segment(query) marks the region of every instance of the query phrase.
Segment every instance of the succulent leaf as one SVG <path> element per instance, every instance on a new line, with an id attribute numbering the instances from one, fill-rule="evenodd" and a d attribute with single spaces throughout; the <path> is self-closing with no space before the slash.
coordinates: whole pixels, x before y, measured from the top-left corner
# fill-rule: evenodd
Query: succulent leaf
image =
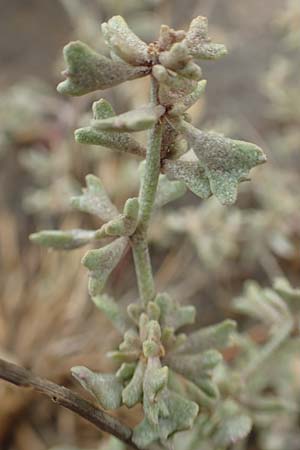
<path id="1" fill-rule="evenodd" d="M 121 395 L 123 386 L 119 381 L 114 374 L 103 374 L 94 372 L 85 367 L 81 366 L 76 366 L 71 369 L 71 373 L 82 386 L 94 396 L 103 408 L 108 409 L 115 409 L 121 406 Z"/>
<path id="2" fill-rule="evenodd" d="M 175 181 L 177 180 L 171 181 L 169 180 L 166 175 L 160 175 L 156 194 L 155 205 L 157 207 L 161 207 L 167 204 L 172 201 L 176 200 L 181 197 L 186 193 L 186 188 L 185 184 L 181 181 Z"/>
<path id="3" fill-rule="evenodd" d="M 197 404 L 188 400 L 173 392 L 166 390 L 164 395 L 164 399 L 169 415 L 166 417 L 159 417 L 159 426 L 153 426 L 146 417 L 134 430 L 133 436 L 133 440 L 138 447 L 145 448 L 158 439 L 166 440 L 176 432 L 186 430 L 191 428 L 198 413 L 199 408 Z"/>
<path id="4" fill-rule="evenodd" d="M 70 43 L 64 47 L 64 57 L 67 64 L 67 69 L 63 72 L 67 79 L 58 85 L 57 89 L 61 94 L 65 94 L 73 96 L 80 96 L 98 90 L 102 90 L 117 85 L 126 81 L 141 77 L 147 75 L 150 71 L 149 67 L 144 66 L 134 67 L 120 61 L 114 61 L 104 56 L 97 53 L 85 44 L 79 41 L 75 41 Z"/>
<path id="5" fill-rule="evenodd" d="M 187 46 L 183 42 L 173 44 L 171 48 L 167 51 L 161 52 L 159 56 L 159 60 L 162 65 L 167 68 L 175 71 L 179 69 L 183 69 L 186 65 L 192 58 L 189 53 Z"/>
<path id="6" fill-rule="evenodd" d="M 82 260 L 84 266 L 89 269 L 89 291 L 91 296 L 93 297 L 101 294 L 105 284 L 110 274 L 118 264 L 123 255 L 128 243 L 128 238 L 120 237 L 111 243 L 101 248 L 88 251 Z"/>
<path id="7" fill-rule="evenodd" d="M 106 236 L 131 236 L 135 231 L 137 225 L 139 208 L 138 198 L 131 198 L 126 201 L 123 214 L 120 215 L 105 224 L 95 233 L 96 239 Z"/>
<path id="8" fill-rule="evenodd" d="M 145 156 L 145 148 L 128 133 L 112 132 L 97 130 L 89 126 L 75 130 L 75 140 L 81 144 L 98 145 L 103 146 L 123 152 L 130 153 L 139 156 Z M 100 120 L 114 117 L 115 113 L 111 105 L 105 99 L 101 99 L 98 101 L 93 103 L 93 120 Z"/>
<path id="9" fill-rule="evenodd" d="M 187 306 L 180 306 L 175 302 L 171 298 L 167 293 L 161 293 L 156 296 L 155 303 L 160 307 L 160 322 L 163 327 L 172 327 L 175 331 L 185 325 L 194 323 L 195 317 L 195 308 L 189 305 Z"/>
<path id="10" fill-rule="evenodd" d="M 237 195 L 238 183 L 248 178 L 249 170 L 257 165 L 265 162 L 266 158 L 262 150 L 254 144 L 242 141 L 229 139 L 217 133 L 211 132 L 204 132 L 183 121 L 181 129 L 199 160 L 200 166 L 205 169 L 205 174 L 209 180 L 211 190 L 223 205 L 227 205 L 235 202 Z"/>
<path id="11" fill-rule="evenodd" d="M 196 195 L 203 199 L 207 199 L 212 195 L 208 177 L 206 176 L 205 171 L 198 163 L 194 161 L 174 160 L 176 161 L 165 159 L 163 163 L 163 167 L 164 171 L 169 179 L 174 180 L 178 180 L 184 182 L 189 189 Z"/>
<path id="12" fill-rule="evenodd" d="M 45 230 L 35 233 L 31 234 L 29 237 L 31 241 L 39 245 L 57 250 L 72 250 L 78 248 L 87 244 L 94 239 L 95 235 L 94 231 L 85 230 L 77 229 L 72 230 L 63 231 L 59 230 Z"/>
<path id="13" fill-rule="evenodd" d="M 230 336 L 236 331 L 236 322 L 228 319 L 218 324 L 202 328 L 194 332 L 189 334 L 186 340 L 183 344 L 178 350 L 179 352 L 186 353 L 196 353 L 204 351 L 211 349 L 220 349 L 225 348 L 228 344 Z"/>
<path id="14" fill-rule="evenodd" d="M 217 446 L 226 447 L 234 444 L 243 439 L 250 433 L 252 426 L 252 422 L 251 418 L 242 411 L 234 401 L 226 400 L 221 408 L 222 411 L 220 415 L 221 422 L 217 428 L 213 437 L 213 440 Z"/>
<path id="15" fill-rule="evenodd" d="M 174 371 L 179 373 L 183 375 L 187 378 L 193 381 L 199 377 L 205 375 L 219 364 L 222 360 L 222 355 L 216 350 L 207 350 L 206 352 L 191 355 L 183 354 L 179 356 L 178 354 L 171 355 L 166 358 L 167 362 Z"/>
<path id="16" fill-rule="evenodd" d="M 197 80 L 190 79 L 183 76 L 175 72 L 168 70 L 162 65 L 155 65 L 152 70 L 152 73 L 159 83 L 159 92 L 158 94 L 160 103 L 165 106 L 169 107 L 179 102 L 192 92 L 197 86 Z"/>
<path id="17" fill-rule="evenodd" d="M 86 176 L 86 182 L 87 188 L 83 189 L 83 193 L 81 196 L 73 197 L 71 201 L 72 206 L 75 208 L 88 213 L 96 215 L 104 221 L 108 221 L 116 217 L 119 213 L 116 207 L 112 203 L 107 195 L 100 179 L 92 174 Z"/>
<path id="18" fill-rule="evenodd" d="M 143 383 L 146 366 L 144 361 L 140 360 L 137 365 L 135 369 L 134 373 L 131 379 L 127 385 L 122 392 L 122 400 L 124 404 L 129 407 L 129 408 L 142 401 L 143 395 Z"/>
<path id="19" fill-rule="evenodd" d="M 221 44 L 216 44 L 211 42 L 211 40 L 208 36 L 208 24 L 207 17 L 199 16 L 193 19 L 191 23 L 185 39 L 183 43 L 188 47 L 190 55 L 191 55 L 195 58 L 204 59 L 217 59 L 227 54 L 227 51 L 225 46 Z"/>
<path id="20" fill-rule="evenodd" d="M 133 32 L 128 26 L 126 22 L 120 15 L 112 17 L 107 23 L 102 23 L 102 31 L 107 45 L 114 53 L 129 64 L 136 66 L 149 64 L 151 61 L 151 57 L 148 51 L 148 46 L 137 36 Z"/>
<path id="21" fill-rule="evenodd" d="M 116 132 L 133 132 L 145 130 L 151 128 L 164 113 L 165 109 L 161 104 L 156 106 L 148 106 L 144 107 L 121 114 L 117 116 L 111 117 L 104 119 L 97 119 L 92 121 L 92 128 L 96 130 L 102 130 Z"/>
<path id="22" fill-rule="evenodd" d="M 199 81 L 196 87 L 190 94 L 185 97 L 179 102 L 173 105 L 169 111 L 167 113 L 171 116 L 181 115 L 200 99 L 205 91 L 207 83 L 206 79 L 201 81 Z"/>

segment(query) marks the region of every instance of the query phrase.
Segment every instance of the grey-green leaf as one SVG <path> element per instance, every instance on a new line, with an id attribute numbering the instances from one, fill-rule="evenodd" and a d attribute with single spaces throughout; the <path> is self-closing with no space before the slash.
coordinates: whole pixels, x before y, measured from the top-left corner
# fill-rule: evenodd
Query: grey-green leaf
<path id="1" fill-rule="evenodd" d="M 169 179 L 173 179 L 183 181 L 190 190 L 196 195 L 203 199 L 208 199 L 211 195 L 211 190 L 208 177 L 206 175 L 204 168 L 200 167 L 197 161 L 171 160 L 165 159 L 163 165 L 164 171 Z"/>
<path id="2" fill-rule="evenodd" d="M 262 150 L 254 144 L 242 141 L 229 139 L 215 132 L 204 132 L 198 129 L 186 122 L 182 121 L 181 129 L 195 153 L 199 161 L 200 166 L 205 170 L 205 175 L 209 180 L 210 188 L 222 204 L 227 205 L 235 202 L 237 195 L 237 190 L 239 182 L 247 180 L 250 169 L 266 161 L 266 157 Z"/>
<path id="3" fill-rule="evenodd" d="M 199 81 L 196 87 L 191 93 L 186 96 L 179 102 L 174 104 L 170 110 L 167 113 L 171 116 L 181 115 L 200 99 L 205 91 L 206 86 L 208 81 L 204 80 L 200 80 L 202 81 Z"/>
<path id="4" fill-rule="evenodd" d="M 142 65 L 150 63 L 152 58 L 148 50 L 148 45 L 139 38 L 138 38 L 128 26 L 125 20 L 120 15 L 112 17 L 107 23 L 102 23 L 102 30 L 106 43 L 113 52 L 129 64 L 136 66 Z"/>
<path id="5" fill-rule="evenodd" d="M 123 403 L 129 407 L 133 406 L 142 400 L 143 392 L 143 382 L 145 370 L 145 361 L 140 360 L 137 365 L 134 372 L 133 376 L 127 386 L 123 389 L 122 394 L 122 399 Z"/>
<path id="6" fill-rule="evenodd" d="M 101 294 L 107 280 L 111 273 L 118 264 L 123 255 L 128 243 L 128 238 L 120 237 L 109 244 L 99 249 L 91 250 L 86 253 L 82 260 L 83 265 L 89 269 L 89 292 L 92 297 Z"/>
<path id="7" fill-rule="evenodd" d="M 101 130 L 117 132 L 133 132 L 145 130 L 151 128 L 164 113 L 166 109 L 160 105 L 156 106 L 148 106 L 144 107 L 121 114 L 117 116 L 104 119 L 100 120 L 93 120 L 92 126 L 96 131 Z"/>
<path id="8" fill-rule="evenodd" d="M 181 306 L 174 301 L 167 293 L 158 293 L 155 299 L 155 303 L 159 306 L 160 310 L 160 323 L 162 327 L 172 327 L 175 331 L 185 325 L 192 324 L 195 319 L 196 312 L 194 307 L 190 305 L 185 306 Z"/>
<path id="9" fill-rule="evenodd" d="M 145 156 L 145 148 L 128 133 L 110 132 L 97 130 L 89 126 L 75 130 L 75 137 L 76 141 L 82 144 L 95 145 L 103 146 L 123 152 L 130 153 L 139 156 Z M 107 119 L 115 116 L 115 113 L 111 105 L 105 99 L 101 99 L 98 101 L 93 103 L 93 116 L 94 120 L 98 120 Z"/>
<path id="10" fill-rule="evenodd" d="M 185 353 L 196 353 L 211 349 L 220 349 L 224 348 L 228 345 L 230 336 L 235 332 L 236 328 L 236 322 L 232 320 L 228 319 L 220 323 L 202 328 L 188 335 L 187 340 L 183 344 L 177 351 L 187 354 Z"/>
<path id="11" fill-rule="evenodd" d="M 166 175 L 160 175 L 156 194 L 155 203 L 155 207 L 161 207 L 167 204 L 172 201 L 176 200 L 181 197 L 186 193 L 186 187 L 184 182 L 178 180 L 170 181 Z"/>
<path id="12" fill-rule="evenodd" d="M 31 241 L 44 247 L 51 248 L 57 250 L 71 250 L 85 245 L 91 241 L 95 236 L 95 232 L 86 230 L 77 229 L 73 230 L 64 231 L 56 230 L 46 230 L 31 234 L 29 237 Z"/>
<path id="13" fill-rule="evenodd" d="M 103 374 L 94 372 L 87 368 L 82 366 L 76 366 L 71 369 L 71 373 L 82 386 L 94 396 L 103 408 L 108 409 L 115 409 L 121 406 L 121 395 L 123 386 L 114 374 Z"/>
<path id="14" fill-rule="evenodd" d="M 153 442 L 159 439 L 166 440 L 176 432 L 183 431 L 191 428 L 198 413 L 199 408 L 197 404 L 188 400 L 173 392 L 166 390 L 164 401 L 169 412 L 169 415 L 164 417 L 160 417 L 159 422 L 159 426 L 153 426 L 146 417 L 134 430 L 133 440 L 138 447 L 145 448 Z"/>
<path id="15" fill-rule="evenodd" d="M 227 50 L 225 46 L 221 44 L 212 43 L 208 35 L 208 24 L 207 17 L 199 16 L 192 20 L 188 31 L 186 37 L 183 42 L 188 48 L 190 53 L 194 58 L 205 59 L 217 59 L 227 54 Z"/>
<path id="16" fill-rule="evenodd" d="M 103 225 L 95 234 L 96 239 L 106 236 L 131 236 L 135 231 L 137 226 L 139 207 L 139 203 L 137 198 L 130 198 L 125 202 L 123 214 L 121 214 L 115 218 Z"/>
<path id="17" fill-rule="evenodd" d="M 71 201 L 72 206 L 75 208 L 88 213 L 96 215 L 104 221 L 110 220 L 116 217 L 119 213 L 116 207 L 112 203 L 107 195 L 100 179 L 92 174 L 86 176 L 86 180 L 87 188 L 83 189 L 83 193 L 81 196 L 73 197 Z"/>
<path id="18" fill-rule="evenodd" d="M 75 96 L 83 95 L 93 91 L 106 89 L 124 82 L 147 75 L 150 71 L 150 67 L 142 66 L 134 67 L 120 61 L 114 61 L 102 55 L 97 53 L 85 44 L 79 41 L 74 41 L 65 46 L 63 51 L 65 60 L 67 64 L 67 69 L 62 73 L 66 76 L 66 80 L 60 83 L 57 88 L 60 93 Z"/>

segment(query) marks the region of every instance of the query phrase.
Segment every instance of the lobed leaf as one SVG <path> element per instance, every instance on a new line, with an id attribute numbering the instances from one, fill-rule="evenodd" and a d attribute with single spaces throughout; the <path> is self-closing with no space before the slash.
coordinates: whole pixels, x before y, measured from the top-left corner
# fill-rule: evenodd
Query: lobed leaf
<path id="1" fill-rule="evenodd" d="M 101 294 L 107 280 L 111 273 L 118 264 L 123 255 L 128 243 L 128 238 L 120 237 L 109 244 L 101 248 L 88 251 L 82 260 L 82 264 L 89 269 L 89 291 L 91 296 L 93 297 Z"/>
<path id="2" fill-rule="evenodd" d="M 139 203 L 137 198 L 131 198 L 126 201 L 124 208 L 123 214 L 119 215 L 113 219 L 102 226 L 95 234 L 97 239 L 107 236 L 131 236 L 135 232 L 137 225 L 138 221 Z"/>
<path id="3" fill-rule="evenodd" d="M 159 306 L 160 310 L 160 323 L 162 327 L 172 327 L 175 331 L 185 325 L 194 323 L 195 317 L 196 312 L 194 306 L 181 306 L 172 300 L 170 296 L 166 293 L 159 293 L 155 299 L 155 303 Z"/>
<path id="4" fill-rule="evenodd" d="M 165 389 L 164 399 L 169 415 L 166 417 L 159 417 L 159 426 L 153 426 L 146 417 L 134 430 L 133 437 L 134 443 L 141 448 L 145 448 L 154 442 L 160 439 L 164 441 L 166 440 L 176 432 L 183 431 L 191 428 L 198 413 L 199 408 L 197 404 L 186 399 L 175 393 Z"/>
<path id="5" fill-rule="evenodd" d="M 181 129 L 184 135 L 193 149 L 199 161 L 200 166 L 205 170 L 205 174 L 209 181 L 211 191 L 219 200 L 224 205 L 232 204 L 236 201 L 238 184 L 246 179 L 251 168 L 266 161 L 266 157 L 261 149 L 256 145 L 247 142 L 229 139 L 217 133 L 211 132 L 204 132 L 183 121 L 181 125 Z"/>
<path id="6" fill-rule="evenodd" d="M 148 51 L 148 47 L 128 26 L 125 20 L 120 15 L 112 17 L 107 23 L 102 23 L 102 30 L 106 43 L 113 52 L 129 64 L 136 66 L 150 64 L 152 58 Z"/>
<path id="7" fill-rule="evenodd" d="M 97 53 L 85 44 L 79 41 L 74 41 L 65 46 L 63 51 L 65 60 L 67 64 L 67 68 L 63 73 L 67 79 L 57 86 L 58 93 L 74 96 L 80 96 L 98 90 L 102 90 L 117 85 L 126 81 L 145 76 L 150 72 L 150 68 L 145 66 L 133 67 L 121 61 L 114 61 L 104 56 Z"/>
<path id="8" fill-rule="evenodd" d="M 82 386 L 94 396 L 103 408 L 108 409 L 115 409 L 121 406 L 121 395 L 123 386 L 114 374 L 103 374 L 94 372 L 85 367 L 81 366 L 76 366 L 71 369 L 71 373 Z"/>
<path id="9" fill-rule="evenodd" d="M 116 217 L 119 213 L 116 207 L 112 203 L 107 195 L 100 179 L 92 174 L 86 176 L 86 182 L 87 188 L 83 189 L 83 193 L 81 196 L 73 197 L 71 201 L 71 205 L 75 208 L 88 213 L 96 215 L 104 221 L 108 221 Z"/>
<path id="10" fill-rule="evenodd" d="M 136 366 L 134 373 L 131 379 L 127 385 L 122 392 L 122 400 L 124 404 L 129 407 L 129 408 L 142 401 L 143 395 L 143 383 L 146 366 L 144 361 L 140 360 Z"/>
<path id="11" fill-rule="evenodd" d="M 120 151 L 133 154 L 139 156 L 145 156 L 145 148 L 128 133 L 111 132 L 95 130 L 95 129 L 89 126 L 75 130 L 75 140 L 81 144 L 98 145 L 103 146 Z M 115 116 L 115 113 L 111 105 L 105 99 L 101 99 L 98 101 L 93 103 L 93 116 L 94 120 L 100 120 L 110 118 Z"/>
<path id="12" fill-rule="evenodd" d="M 185 39 L 183 43 L 188 47 L 190 55 L 191 55 L 195 58 L 204 59 L 217 59 L 227 54 L 227 50 L 225 46 L 221 44 L 212 43 L 208 35 L 208 24 L 207 17 L 199 16 L 193 19 L 191 23 Z"/>
<path id="13" fill-rule="evenodd" d="M 178 350 L 179 352 L 186 353 L 196 353 L 204 351 L 211 349 L 217 349 L 219 350 L 224 348 L 228 345 L 230 337 L 236 330 L 236 322 L 232 320 L 228 319 L 218 324 L 202 328 L 188 335 L 187 339 L 183 344 Z"/>
<path id="14" fill-rule="evenodd" d="M 183 181 L 188 188 L 196 195 L 203 199 L 207 199 L 212 195 L 208 177 L 206 176 L 204 168 L 200 167 L 200 165 L 193 161 L 175 160 L 176 161 L 165 159 L 163 163 L 163 167 L 164 171 L 169 179 L 173 179 Z"/>

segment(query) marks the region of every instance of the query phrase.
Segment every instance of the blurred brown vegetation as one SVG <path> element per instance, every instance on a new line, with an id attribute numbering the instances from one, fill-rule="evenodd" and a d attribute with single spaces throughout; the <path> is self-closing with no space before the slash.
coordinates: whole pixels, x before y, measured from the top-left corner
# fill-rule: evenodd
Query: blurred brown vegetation
<path id="1" fill-rule="evenodd" d="M 27 241 L 28 233 L 44 228 L 98 226 L 94 219 L 70 210 L 68 200 L 70 194 L 78 192 L 86 174 L 92 172 L 100 176 L 115 202 L 120 205 L 138 189 L 137 161 L 108 151 L 80 146 L 73 141 L 73 130 L 85 121 L 95 96 L 76 99 L 61 99 L 54 89 L 62 66 L 61 47 L 72 38 L 82 39 L 99 49 L 102 45 L 99 24 L 115 13 L 123 14 L 136 31 L 148 40 L 154 39 L 161 22 L 184 28 L 191 18 L 199 14 L 208 16 L 211 35 L 228 46 L 230 55 L 219 62 L 202 64 L 209 85 L 204 101 L 193 110 L 193 119 L 203 126 L 255 142 L 266 150 L 270 163 L 257 171 L 251 188 L 245 182 L 237 205 L 227 211 L 210 200 L 206 205 L 190 194 L 154 217 L 151 244 L 158 288 L 166 288 L 182 302 L 193 302 L 198 307 L 200 323 L 207 324 L 232 315 L 230 299 L 242 290 L 243 281 L 254 278 L 265 284 L 281 273 L 299 285 L 300 253 L 300 108 L 300 88 L 299 84 L 300 44 L 295 36 L 300 28 L 299 11 L 285 0 L 251 0 L 190 0 L 122 1 L 94 0 L 82 1 L 0 0 L 0 27 L 3 37 L 0 41 L 0 157 L 1 161 L 0 198 L 0 355 L 58 383 L 74 387 L 68 370 L 78 364 L 107 371 L 109 364 L 104 353 L 119 340 L 110 326 L 87 298 L 87 275 L 80 264 L 82 249 L 71 254 L 50 252 L 36 248 Z M 62 442 L 94 449 L 100 441 L 99 432 L 76 417 L 30 392 L 24 392 L 0 382 L 0 450 L 45 450 Z M 133 84 L 128 83 L 109 92 L 108 98 L 119 112 L 146 101 L 147 83 L 144 79 Z M 131 258 L 129 254 L 114 274 L 109 286 L 111 293 L 126 303 L 137 295 Z M 127 421 L 136 421 L 134 412 Z"/>

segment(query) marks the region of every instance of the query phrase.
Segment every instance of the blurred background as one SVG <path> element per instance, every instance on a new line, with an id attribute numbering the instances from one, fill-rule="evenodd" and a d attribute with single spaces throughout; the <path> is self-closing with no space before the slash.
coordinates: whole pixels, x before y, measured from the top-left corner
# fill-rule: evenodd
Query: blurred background
<path id="1" fill-rule="evenodd" d="M 194 123 L 205 129 L 213 129 L 234 138 L 255 142 L 267 152 L 268 164 L 254 170 L 251 183 L 242 183 L 237 204 L 229 208 L 222 207 L 212 199 L 204 202 L 191 194 L 167 206 L 153 217 L 151 235 L 151 248 L 158 290 L 166 289 L 181 302 L 196 304 L 200 324 L 210 324 L 226 317 L 236 318 L 230 307 L 232 298 L 242 291 L 244 280 L 254 279 L 267 286 L 275 277 L 285 275 L 295 286 L 300 284 L 300 22 L 300 4 L 299 0 L 150 0 L 0 0 L 0 162 L 0 355 L 58 383 L 75 389 L 68 370 L 75 365 L 85 365 L 96 370 L 105 371 L 112 367 L 104 353 L 119 343 L 119 338 L 88 298 L 86 270 L 79 264 L 85 248 L 71 253 L 51 252 L 33 246 L 28 240 L 29 233 L 46 228 L 100 227 L 96 219 L 70 209 L 69 197 L 80 192 L 86 173 L 93 173 L 101 177 L 113 201 L 121 208 L 127 198 L 136 195 L 138 189 L 137 160 L 99 147 L 80 146 L 74 142 L 73 131 L 90 120 L 92 102 L 102 97 L 100 93 L 72 99 L 59 96 L 55 89 L 64 66 L 61 49 L 71 39 L 81 39 L 100 51 L 105 51 L 99 25 L 115 14 L 121 14 L 140 37 L 149 42 L 156 38 L 161 22 L 185 30 L 193 17 L 203 15 L 208 17 L 210 34 L 214 41 L 226 44 L 230 54 L 217 62 L 205 62 L 202 66 L 208 85 L 206 95 L 191 111 Z M 98 431 L 71 413 L 34 394 L 0 383 L 0 450 L 46 450 L 52 446 L 62 444 L 89 449 L 96 449 L 102 438 Z M 148 79 L 123 84 L 103 94 L 119 113 L 147 102 Z M 110 279 L 107 291 L 125 303 L 133 300 L 137 295 L 132 259 L 129 253 Z M 135 423 L 140 411 L 122 411 L 117 414 L 128 423 Z M 253 435 L 245 449 L 278 450 L 271 446 L 262 448 Z"/>

